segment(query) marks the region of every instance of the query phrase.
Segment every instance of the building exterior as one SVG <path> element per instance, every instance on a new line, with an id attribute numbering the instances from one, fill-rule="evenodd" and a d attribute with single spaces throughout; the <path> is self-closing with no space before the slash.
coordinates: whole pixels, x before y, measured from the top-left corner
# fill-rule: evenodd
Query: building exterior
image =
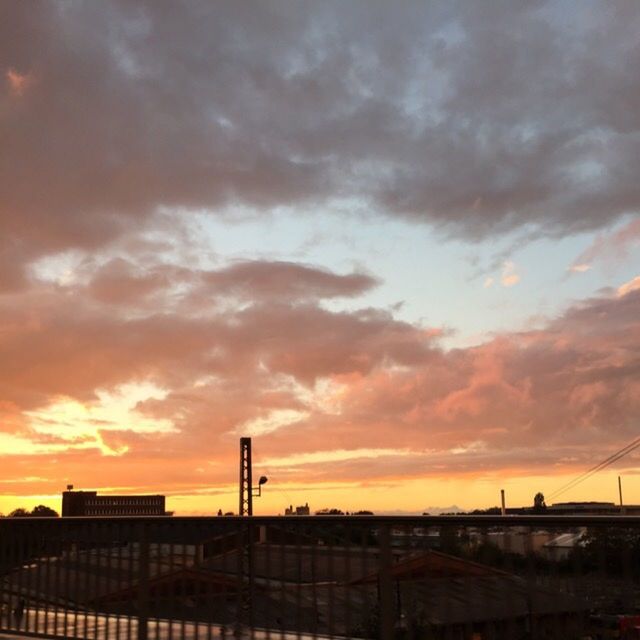
<path id="1" fill-rule="evenodd" d="M 536 511 L 531 507 L 526 506 L 520 507 L 506 507 L 506 515 L 551 515 L 558 516 L 573 515 L 577 516 L 588 515 L 640 515 L 640 505 L 629 504 L 622 507 L 614 502 L 578 501 L 572 502 L 555 503 L 548 505 L 540 511 Z M 465 515 L 497 515 L 496 511 L 486 510 L 485 512 L 475 514 L 471 513 Z"/>
<path id="2" fill-rule="evenodd" d="M 285 516 L 296 515 L 310 515 L 310 508 L 307 502 L 304 506 L 296 506 L 294 510 L 293 505 L 291 505 L 285 509 Z"/>
<path id="3" fill-rule="evenodd" d="M 117 496 L 111 495 L 99 496 L 96 491 L 73 491 L 72 487 L 62 493 L 62 517 L 77 516 L 161 516 L 169 515 L 165 509 L 165 495 L 139 495 Z"/>
<path id="4" fill-rule="evenodd" d="M 575 502 L 555 503 L 547 507 L 546 512 L 550 515 L 618 515 L 624 512 L 627 515 L 636 515 L 640 513 L 640 506 L 636 505 L 625 505 L 622 507 L 612 502 L 601 502 L 589 501 L 587 502 Z"/>
<path id="5" fill-rule="evenodd" d="M 554 537 L 544 544 L 542 550 L 543 556 L 552 561 L 563 561 L 568 559 L 575 548 L 579 546 L 585 546 L 584 537 L 587 531 L 587 528 L 581 527 L 572 532 L 568 532 L 562 533 Z"/>

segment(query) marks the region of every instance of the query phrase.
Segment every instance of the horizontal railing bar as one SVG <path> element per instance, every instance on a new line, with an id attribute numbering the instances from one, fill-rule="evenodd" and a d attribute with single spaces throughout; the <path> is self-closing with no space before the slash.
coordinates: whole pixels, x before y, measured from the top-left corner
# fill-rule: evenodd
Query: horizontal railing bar
<path id="1" fill-rule="evenodd" d="M 471 526 L 534 526 L 538 525 L 553 526 L 579 526 L 618 525 L 622 527 L 640 525 L 640 515 L 453 515 L 423 516 L 401 515 L 397 516 L 389 515 L 325 515 L 303 516 L 255 516 L 249 516 L 254 524 L 267 524 L 273 522 L 317 524 L 321 522 L 360 524 L 411 525 L 426 527 L 435 527 L 444 525 Z M 171 526 L 171 523 L 211 524 L 247 522 L 247 516 L 170 516 L 72 516 L 61 518 L 49 518 L 31 517 L 7 518 L 0 520 L 0 526 L 27 526 L 37 522 L 49 523 L 54 522 L 71 525 L 95 522 L 107 523 L 116 521 L 120 523 L 130 522 L 163 524 Z"/>

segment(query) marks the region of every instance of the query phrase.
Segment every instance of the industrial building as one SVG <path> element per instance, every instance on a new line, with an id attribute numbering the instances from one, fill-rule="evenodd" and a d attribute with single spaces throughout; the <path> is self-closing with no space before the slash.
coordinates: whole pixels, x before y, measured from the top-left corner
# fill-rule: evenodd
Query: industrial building
<path id="1" fill-rule="evenodd" d="M 79 516 L 162 516 L 169 515 L 165 509 L 165 495 L 126 495 L 121 496 L 113 495 L 98 496 L 97 491 L 74 491 L 71 485 L 62 493 L 62 517 Z"/>

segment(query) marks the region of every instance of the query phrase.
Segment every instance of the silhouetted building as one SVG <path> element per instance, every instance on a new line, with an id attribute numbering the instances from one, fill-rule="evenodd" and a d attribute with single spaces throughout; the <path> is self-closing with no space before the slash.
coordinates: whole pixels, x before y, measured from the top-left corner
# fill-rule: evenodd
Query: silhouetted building
<path id="1" fill-rule="evenodd" d="M 518 507 L 510 507 L 506 508 L 506 515 L 529 515 L 534 514 L 543 516 L 546 515 L 562 516 L 569 515 L 620 515 L 623 513 L 627 515 L 640 515 L 640 505 L 628 504 L 621 508 L 619 504 L 611 502 L 585 501 L 577 502 L 571 502 L 553 503 L 538 511 L 533 508 L 528 506 Z M 498 507 L 493 509 L 479 510 L 464 515 L 498 515 L 500 511 Z"/>
<path id="2" fill-rule="evenodd" d="M 310 509 L 308 503 L 303 506 L 296 506 L 294 510 L 292 505 L 285 509 L 285 516 L 294 515 L 310 515 Z"/>
<path id="3" fill-rule="evenodd" d="M 546 512 L 550 515 L 619 515 L 621 512 L 621 507 L 613 502 L 605 502 L 587 501 L 585 502 L 575 502 L 555 503 L 547 507 Z M 624 513 L 628 515 L 637 515 L 640 511 L 640 506 L 636 505 L 624 505 Z"/>
<path id="4" fill-rule="evenodd" d="M 69 489 L 62 494 L 62 517 L 77 516 L 160 516 L 169 515 L 165 509 L 165 495 L 137 495 L 117 496 L 111 495 L 99 496 L 96 491 L 75 491 Z"/>

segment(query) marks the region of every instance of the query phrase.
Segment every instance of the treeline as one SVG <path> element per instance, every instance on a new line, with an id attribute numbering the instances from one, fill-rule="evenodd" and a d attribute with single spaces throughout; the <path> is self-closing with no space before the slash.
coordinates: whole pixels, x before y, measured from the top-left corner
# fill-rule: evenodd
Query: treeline
<path id="1" fill-rule="evenodd" d="M 0 516 L 1 517 L 8 517 L 12 518 L 21 517 L 59 517 L 59 514 L 54 510 L 44 505 L 38 505 L 30 511 L 24 508 L 18 508 L 9 513 L 7 516 Z"/>
<path id="2" fill-rule="evenodd" d="M 363 510 L 351 512 L 347 511 L 346 513 L 341 510 L 337 508 L 326 508 L 315 511 L 315 515 L 374 515 L 374 513 L 367 510 Z"/>

